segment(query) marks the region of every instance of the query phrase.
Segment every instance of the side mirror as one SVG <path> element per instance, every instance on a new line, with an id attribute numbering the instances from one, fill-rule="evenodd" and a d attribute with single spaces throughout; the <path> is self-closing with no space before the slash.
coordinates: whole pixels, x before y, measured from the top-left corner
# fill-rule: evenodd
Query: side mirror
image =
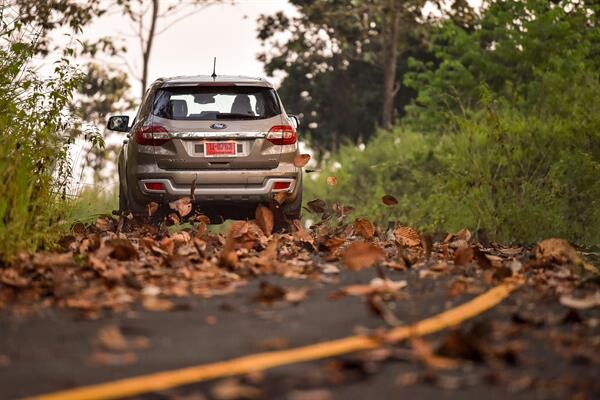
<path id="1" fill-rule="evenodd" d="M 300 120 L 298 116 L 296 115 L 289 115 L 289 119 L 290 118 L 295 129 L 297 129 L 298 128 L 300 124 Z"/>
<path id="2" fill-rule="evenodd" d="M 122 115 L 120 116 L 113 116 L 109 118 L 107 125 L 107 129 L 110 130 L 120 132 L 128 132 L 129 130 L 129 116 L 126 116 Z"/>

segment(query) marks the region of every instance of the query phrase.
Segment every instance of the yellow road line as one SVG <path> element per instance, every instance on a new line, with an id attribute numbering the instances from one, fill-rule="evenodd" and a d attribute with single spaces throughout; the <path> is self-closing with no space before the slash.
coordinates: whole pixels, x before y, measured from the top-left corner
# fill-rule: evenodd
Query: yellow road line
<path id="1" fill-rule="evenodd" d="M 376 348 L 384 344 L 382 339 L 359 335 L 338 339 L 281 351 L 259 353 L 224 361 L 151 374 L 46 394 L 30 398 L 38 400 L 61 400 L 114 399 L 162 390 L 192 383 L 268 369 L 278 366 L 326 358 L 348 353 Z M 385 342 L 397 342 L 413 336 L 423 336 L 453 326 L 476 316 L 498 304 L 522 283 L 516 280 L 509 280 L 478 296 L 466 303 L 411 325 L 394 328 L 385 336 Z"/>

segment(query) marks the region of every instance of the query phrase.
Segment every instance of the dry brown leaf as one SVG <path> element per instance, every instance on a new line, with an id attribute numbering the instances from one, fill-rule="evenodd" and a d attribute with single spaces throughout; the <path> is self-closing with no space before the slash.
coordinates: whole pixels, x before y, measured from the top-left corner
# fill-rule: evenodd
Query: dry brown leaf
<path id="1" fill-rule="evenodd" d="M 538 243 L 533 250 L 533 254 L 540 265 L 552 262 L 559 264 L 567 264 L 569 263 L 577 265 L 581 265 L 585 264 L 579 256 L 576 250 L 564 239 L 550 238 L 552 239 L 546 239 Z"/>
<path id="2" fill-rule="evenodd" d="M 179 199 L 169 203 L 169 207 L 173 210 L 177 211 L 181 217 L 184 217 L 188 215 L 192 210 L 193 206 L 191 202 L 190 196 L 186 196 Z"/>
<path id="3" fill-rule="evenodd" d="M 302 301 L 306 298 L 308 292 L 308 288 L 289 288 L 291 289 L 287 289 L 284 298 L 287 302 L 294 304 L 300 303 Z"/>
<path id="4" fill-rule="evenodd" d="M 441 357 L 434 354 L 432 349 L 421 337 L 412 337 L 410 340 L 411 345 L 418 359 L 429 367 L 436 369 L 453 369 L 458 367 L 462 364 L 459 360 L 443 357 Z"/>
<path id="5" fill-rule="evenodd" d="M 34 266 L 39 268 L 56 267 L 66 267 L 75 265 L 75 262 L 73 258 L 73 254 L 69 252 L 65 253 L 54 253 L 42 252 L 34 254 L 32 262 Z"/>
<path id="6" fill-rule="evenodd" d="M 600 291 L 596 291 L 596 292 L 585 297 L 581 298 L 576 298 L 569 295 L 564 295 L 560 297 L 560 303 L 565 306 L 570 308 L 582 310 L 598 307 L 600 307 Z"/>
<path id="7" fill-rule="evenodd" d="M 151 217 L 155 215 L 159 208 L 159 204 L 155 202 L 150 202 L 147 204 L 147 208 L 148 216 Z"/>
<path id="8" fill-rule="evenodd" d="M 459 240 L 463 240 L 467 242 L 471 240 L 472 236 L 471 232 L 467 228 L 463 228 L 463 229 L 455 233 L 452 233 L 448 234 L 444 240 L 444 243 L 448 243 Z"/>
<path id="9" fill-rule="evenodd" d="M 330 237 L 332 238 L 327 238 L 323 243 L 323 245 L 329 249 L 330 253 L 334 253 L 345 243 L 345 239 L 341 237 Z"/>
<path id="10" fill-rule="evenodd" d="M 326 180 L 327 185 L 334 186 L 337 184 L 337 178 L 333 176 L 328 176 Z"/>
<path id="11" fill-rule="evenodd" d="M 385 260 L 385 253 L 383 249 L 375 245 L 364 242 L 355 242 L 346 248 L 342 257 L 342 261 L 349 269 L 356 270 L 370 267 Z"/>
<path id="12" fill-rule="evenodd" d="M 420 234 L 413 228 L 409 227 L 399 226 L 394 231 L 394 236 L 397 242 L 401 243 L 404 246 L 408 247 L 412 247 L 421 246 L 421 241 Z"/>
<path id="13" fill-rule="evenodd" d="M 134 352 L 117 353 L 99 352 L 95 352 L 91 358 L 91 363 L 97 365 L 116 366 L 125 365 L 129 365 L 134 364 L 137 360 L 137 356 Z"/>
<path id="14" fill-rule="evenodd" d="M 299 154 L 297 155 L 296 155 L 293 161 L 294 166 L 300 168 L 305 166 L 310 161 L 311 157 L 309 154 Z"/>
<path id="15" fill-rule="evenodd" d="M 233 378 L 228 378 L 220 381 L 211 387 L 211 393 L 214 398 L 218 400 L 237 400 L 242 399 L 249 400 L 258 399 L 263 397 L 263 393 L 261 389 L 240 383 L 239 379 Z"/>
<path id="16" fill-rule="evenodd" d="M 369 239 L 373 237 L 375 232 L 374 226 L 372 225 L 370 221 L 364 218 L 359 218 L 354 221 L 353 227 L 355 234 L 361 236 L 366 239 Z"/>
<path id="17" fill-rule="evenodd" d="M 469 264 L 473 259 L 474 257 L 474 251 L 472 247 L 464 247 L 456 250 L 454 254 L 454 264 L 457 266 L 461 266 Z"/>
<path id="18" fill-rule="evenodd" d="M 319 199 L 315 199 L 308 202 L 307 201 L 307 206 L 310 211 L 314 213 L 321 214 L 325 212 L 327 208 L 327 205 L 325 201 Z"/>
<path id="19" fill-rule="evenodd" d="M 258 225 L 267 236 L 271 234 L 273 230 L 274 224 L 274 219 L 273 212 L 267 207 L 263 205 L 259 205 L 256 209 L 255 215 L 256 221 Z"/>
<path id="20" fill-rule="evenodd" d="M 164 311 L 168 311 L 172 309 L 175 305 L 172 301 L 166 299 L 162 299 L 155 296 L 147 296 L 142 299 L 142 304 L 145 309 L 149 311 L 158 311 L 156 312 Z"/>
<path id="21" fill-rule="evenodd" d="M 231 268 L 235 268 L 238 262 L 238 258 L 237 254 L 235 250 L 235 239 L 230 235 L 228 235 L 219 255 L 219 265 L 223 267 Z"/>
<path id="22" fill-rule="evenodd" d="M 0 368 L 10 366 L 11 362 L 11 361 L 10 357 L 4 354 L 0 354 Z"/>
<path id="23" fill-rule="evenodd" d="M 395 293 L 407 286 L 407 282 L 405 280 L 397 281 L 392 281 L 387 279 L 375 278 L 367 285 L 361 284 L 347 286 L 343 288 L 338 292 L 333 294 L 334 298 L 347 295 L 350 296 L 361 296 L 374 294 Z"/>
<path id="24" fill-rule="evenodd" d="M 289 195 L 289 193 L 285 192 L 276 192 L 274 196 L 273 195 L 273 199 L 277 204 L 281 205 L 285 202 Z"/>
<path id="25" fill-rule="evenodd" d="M 295 240 L 296 240 L 314 245 L 314 239 L 306 229 L 305 229 L 300 220 L 294 220 L 293 223 L 294 229 L 293 236 Z"/>
<path id="26" fill-rule="evenodd" d="M 107 241 L 106 245 L 112 248 L 109 254 L 110 257 L 118 260 L 123 261 L 134 259 L 138 257 L 138 253 L 136 249 L 131 242 L 127 239 L 112 239 Z"/>
<path id="27" fill-rule="evenodd" d="M 382 197 L 382 201 L 385 205 L 389 206 L 393 206 L 398 204 L 398 203 L 397 199 L 393 196 L 389 195 L 385 195 Z"/>
<path id="28" fill-rule="evenodd" d="M 456 297 L 465 293 L 466 289 L 467 291 L 468 283 L 463 279 L 455 279 L 450 285 L 448 293 L 449 298 L 450 297 Z"/>
<path id="29" fill-rule="evenodd" d="M 463 229 L 456 233 L 456 239 L 460 239 L 468 241 L 470 241 L 472 237 L 472 234 L 469 229 L 465 228 L 463 228 Z"/>
<path id="30" fill-rule="evenodd" d="M 234 268 L 238 265 L 238 256 L 236 250 L 238 248 L 253 249 L 258 241 L 259 242 L 263 243 L 267 240 L 261 228 L 255 222 L 241 221 L 234 221 L 230 226 L 225 238 L 225 242 L 219 254 L 219 265 L 223 267 Z"/>
<path id="31" fill-rule="evenodd" d="M 266 282 L 261 282 L 259 288 L 259 293 L 253 298 L 253 302 L 269 304 L 273 303 L 273 302 L 285 299 L 286 290 L 279 286 Z"/>
<path id="32" fill-rule="evenodd" d="M 9 268 L 4 270 L 0 269 L 0 282 L 13 287 L 19 288 L 24 288 L 31 284 L 30 279 L 25 277 L 21 276 L 17 270 L 12 268 Z"/>
<path id="33" fill-rule="evenodd" d="M 115 325 L 110 325 L 103 328 L 97 333 L 96 338 L 97 343 L 106 350 L 118 352 L 128 350 L 135 350 L 147 348 L 149 344 L 149 340 L 145 337 L 141 336 L 137 336 L 131 339 L 127 339 L 122 333 L 119 327 Z"/>
<path id="34" fill-rule="evenodd" d="M 128 349 L 129 343 L 122 334 L 118 326 L 113 325 L 102 328 L 97 334 L 96 339 L 98 342 L 104 349 L 114 351 L 122 351 Z"/>
<path id="35" fill-rule="evenodd" d="M 446 246 L 452 249 L 455 249 L 466 248 L 470 246 L 468 241 L 467 241 L 463 239 L 458 239 L 446 244 L 443 245 Z"/>
<path id="36" fill-rule="evenodd" d="M 289 347 L 289 340 L 285 338 L 281 337 L 272 337 L 261 341 L 259 344 L 259 347 L 265 350 L 280 350 Z"/>
<path id="37" fill-rule="evenodd" d="M 260 253 L 256 263 L 258 265 L 269 270 L 272 270 L 272 266 L 277 260 L 277 250 L 279 242 L 279 237 L 275 235 L 266 248 Z"/>
<path id="38" fill-rule="evenodd" d="M 111 219 L 110 219 L 106 217 L 99 217 L 95 222 L 95 227 L 99 230 L 105 232 L 103 231 L 108 231 L 112 229 Z"/>
<path id="39" fill-rule="evenodd" d="M 70 298 L 64 301 L 67 307 L 84 311 L 91 311 L 99 309 L 101 307 L 96 303 L 89 299 L 83 298 Z"/>
<path id="40" fill-rule="evenodd" d="M 289 400 L 332 400 L 335 398 L 332 392 L 326 389 L 307 389 L 305 390 L 292 390 L 287 398 Z"/>
<path id="41" fill-rule="evenodd" d="M 476 338 L 472 335 L 468 335 L 456 329 L 449 332 L 444 338 L 439 348 L 437 349 L 436 354 L 445 357 L 474 361 L 482 361 L 484 357 L 480 345 L 476 342 Z"/>
<path id="42" fill-rule="evenodd" d="M 167 221 L 171 223 L 173 225 L 177 225 L 181 224 L 181 220 L 179 216 L 175 213 L 170 213 L 167 217 Z"/>
<path id="43" fill-rule="evenodd" d="M 514 257 L 522 253 L 523 251 L 523 247 L 520 247 L 516 248 L 503 248 L 497 250 L 505 256 Z"/>

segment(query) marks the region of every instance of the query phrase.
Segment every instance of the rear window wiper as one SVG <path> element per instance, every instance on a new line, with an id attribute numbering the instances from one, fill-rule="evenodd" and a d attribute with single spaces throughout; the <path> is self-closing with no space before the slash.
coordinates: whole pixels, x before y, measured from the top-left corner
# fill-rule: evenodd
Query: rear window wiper
<path id="1" fill-rule="evenodd" d="M 259 116 L 255 116 L 246 114 L 238 113 L 220 113 L 215 117 L 218 119 L 260 119 L 263 117 Z"/>

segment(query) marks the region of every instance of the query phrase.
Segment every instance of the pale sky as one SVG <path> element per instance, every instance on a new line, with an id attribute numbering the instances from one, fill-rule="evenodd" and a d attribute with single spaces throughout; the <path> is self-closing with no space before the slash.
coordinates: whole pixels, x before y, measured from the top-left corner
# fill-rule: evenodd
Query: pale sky
<path id="1" fill-rule="evenodd" d="M 287 0 L 237 0 L 234 5 L 228 2 L 213 5 L 178 22 L 155 39 L 150 61 L 149 74 L 149 83 L 160 77 L 183 75 L 211 74 L 213 57 L 217 57 L 217 73 L 234 75 L 265 76 L 262 65 L 255 57 L 261 51 L 260 43 L 257 38 L 257 18 L 262 14 L 273 14 L 281 10 L 290 15 L 295 15 L 295 8 L 289 4 Z M 90 39 L 106 36 L 122 37 L 127 40 L 126 45 L 129 50 L 126 56 L 134 71 L 140 71 L 141 61 L 140 45 L 136 38 L 128 36 L 133 33 L 127 18 L 119 13 L 114 13 L 99 19 L 84 30 L 84 37 Z M 139 81 L 132 79 L 133 93 L 136 97 L 140 91 Z M 164 0 L 165 5 L 174 1 Z"/>

